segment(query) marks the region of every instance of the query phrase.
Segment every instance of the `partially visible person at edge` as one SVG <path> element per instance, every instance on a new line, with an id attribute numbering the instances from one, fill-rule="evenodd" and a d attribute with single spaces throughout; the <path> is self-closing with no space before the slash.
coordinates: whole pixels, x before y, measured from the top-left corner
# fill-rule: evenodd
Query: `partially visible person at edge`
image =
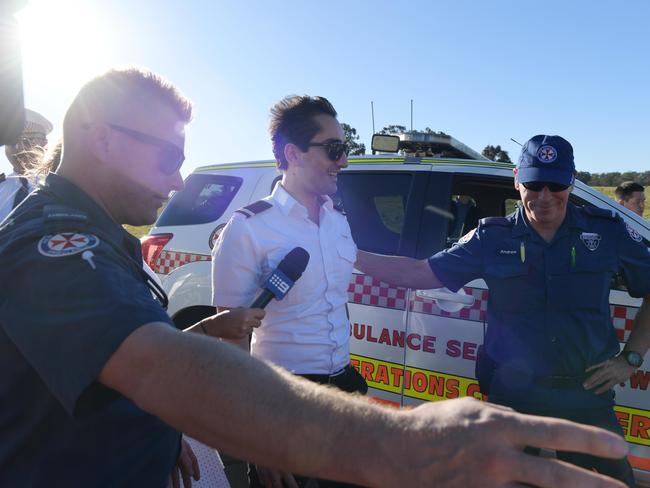
<path id="1" fill-rule="evenodd" d="M 17 206 L 21 203 L 34 188 L 38 182 L 37 174 L 33 174 L 34 168 L 40 164 L 43 160 L 47 145 L 47 135 L 52 131 L 52 125 L 45 117 L 34 111 L 25 108 L 25 121 L 24 128 L 17 143 L 5 146 L 5 154 L 14 171 L 10 175 L 0 174 L 0 222 Z"/>
<path id="2" fill-rule="evenodd" d="M 347 164 L 348 147 L 334 107 L 324 97 L 288 96 L 271 108 L 270 132 L 273 150 L 282 179 L 267 197 L 235 212 L 221 234 L 213 250 L 213 304 L 219 308 L 249 305 L 260 292 L 264 280 L 294 247 L 303 247 L 310 256 L 306 269 L 287 296 L 281 301 L 273 300 L 268 306 L 260 327 L 253 331 L 249 349 L 253 357 L 269 361 L 313 382 L 332 385 L 346 392 L 367 393 L 367 384 L 356 369 L 350 365 L 349 343 L 350 325 L 347 313 L 347 291 L 357 251 L 346 217 L 333 203 L 329 196 L 337 191 L 337 175 Z M 249 470 L 249 487 L 278 486 L 284 482 L 288 487 L 303 486 L 309 482 L 309 478 L 258 466 Z M 321 488 L 351 486 L 340 482 L 318 480 Z M 249 336 L 238 342 L 248 352 Z"/>
<path id="3" fill-rule="evenodd" d="M 359 252 L 357 267 L 366 273 L 396 285 L 425 289 L 445 286 L 454 292 L 469 281 L 480 278 L 485 280 L 490 289 L 485 343 L 477 365 L 477 374 L 483 393 L 489 393 L 490 402 L 510 406 L 523 413 L 556 417 L 605 428 L 622 437 L 622 431 L 614 412 L 614 386 L 627 380 L 641 364 L 650 344 L 650 257 L 640 235 L 612 212 L 594 207 L 579 207 L 568 202 L 575 176 L 573 149 L 569 142 L 558 136 L 537 135 L 524 144 L 514 175 L 515 188 L 519 191 L 522 205 L 510 216 L 481 219 L 477 229 L 472 230 L 450 249 L 439 252 L 427 260 L 382 256 Z M 610 317 L 609 286 L 612 276 L 621 269 L 630 294 L 644 299 L 635 319 L 635 325 L 622 352 Z M 558 458 L 621 480 L 634 487 L 633 473 L 627 459 L 613 460 L 560 451 Z"/>
<path id="4" fill-rule="evenodd" d="M 160 303 L 153 298 L 144 272 L 139 242 L 124 231 L 120 224 L 151 225 L 168 193 L 184 188 L 179 170 L 184 158 L 184 128 L 191 116 L 191 104 L 170 84 L 147 70 L 112 70 L 84 85 L 68 110 L 63 123 L 63 154 L 60 167 L 0 227 L 0 367 L 3 373 L 0 385 L 0 410 L 0 486 L 164 486 L 179 458 L 180 432 L 233 455 L 287 471 L 380 487 L 409 486 L 513 486 L 513 481 L 544 487 L 599 488 L 624 486 L 612 479 L 550 459 L 538 459 L 522 452 L 521 446 L 529 445 L 617 458 L 626 455 L 627 445 L 610 432 L 561 420 L 527 416 L 470 399 L 439 402 L 404 411 L 388 409 L 307 381 L 211 337 L 177 331 Z"/>
<path id="5" fill-rule="evenodd" d="M 645 205 L 645 200 L 644 187 L 638 183 L 631 181 L 622 182 L 615 190 L 615 200 L 621 205 L 631 210 L 637 214 L 643 216 Z"/>

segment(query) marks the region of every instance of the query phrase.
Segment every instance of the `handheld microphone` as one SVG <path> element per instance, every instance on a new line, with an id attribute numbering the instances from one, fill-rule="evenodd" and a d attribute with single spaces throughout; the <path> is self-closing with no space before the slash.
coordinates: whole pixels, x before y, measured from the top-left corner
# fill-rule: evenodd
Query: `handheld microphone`
<path id="1" fill-rule="evenodd" d="M 263 285 L 263 290 L 254 301 L 250 308 L 265 308 L 273 298 L 280 300 L 284 297 L 293 286 L 295 282 L 299 279 L 306 268 L 310 257 L 307 251 L 301 247 L 295 247 L 286 255 L 273 272 L 267 279 Z"/>

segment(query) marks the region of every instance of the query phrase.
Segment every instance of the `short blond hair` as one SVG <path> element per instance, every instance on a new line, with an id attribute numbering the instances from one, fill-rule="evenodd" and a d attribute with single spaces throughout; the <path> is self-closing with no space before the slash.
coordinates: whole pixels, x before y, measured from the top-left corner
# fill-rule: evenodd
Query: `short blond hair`
<path id="1" fill-rule="evenodd" d="M 180 121 L 186 124 L 192 120 L 192 103 L 180 90 L 163 77 L 149 70 L 138 67 L 129 67 L 121 69 L 112 69 L 92 79 L 82 87 L 67 111 L 64 120 L 64 139 L 72 119 L 87 121 L 94 119 L 99 116 L 110 116 L 119 111 L 129 110 L 128 104 L 130 100 L 136 99 L 144 103 L 158 101 L 165 103 L 175 111 Z"/>

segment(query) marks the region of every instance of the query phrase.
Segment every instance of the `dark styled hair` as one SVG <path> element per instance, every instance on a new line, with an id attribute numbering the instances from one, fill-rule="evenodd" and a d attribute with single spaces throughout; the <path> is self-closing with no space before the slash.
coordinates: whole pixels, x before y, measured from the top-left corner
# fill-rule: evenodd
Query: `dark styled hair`
<path id="1" fill-rule="evenodd" d="M 644 187 L 638 183 L 631 181 L 627 181 L 620 184 L 615 190 L 615 195 L 618 200 L 628 201 L 632 197 L 634 192 L 644 192 Z"/>
<path id="2" fill-rule="evenodd" d="M 279 169 L 287 169 L 287 161 L 284 154 L 284 147 L 290 143 L 295 144 L 303 151 L 307 151 L 309 142 L 321 128 L 313 117 L 323 114 L 336 117 L 337 113 L 331 103 L 324 97 L 299 96 L 293 95 L 284 98 L 271 108 L 271 118 L 269 130 L 271 136 L 273 153 Z"/>

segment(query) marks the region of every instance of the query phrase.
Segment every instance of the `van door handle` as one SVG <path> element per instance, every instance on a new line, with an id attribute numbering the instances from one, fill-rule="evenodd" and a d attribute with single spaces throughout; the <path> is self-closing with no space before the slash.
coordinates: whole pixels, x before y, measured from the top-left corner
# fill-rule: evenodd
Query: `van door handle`
<path id="1" fill-rule="evenodd" d="M 458 293 L 454 293 L 444 287 L 439 289 L 421 290 L 416 290 L 416 296 L 429 299 L 440 300 L 462 304 L 466 306 L 470 306 L 474 304 L 475 300 L 475 296 Z"/>

